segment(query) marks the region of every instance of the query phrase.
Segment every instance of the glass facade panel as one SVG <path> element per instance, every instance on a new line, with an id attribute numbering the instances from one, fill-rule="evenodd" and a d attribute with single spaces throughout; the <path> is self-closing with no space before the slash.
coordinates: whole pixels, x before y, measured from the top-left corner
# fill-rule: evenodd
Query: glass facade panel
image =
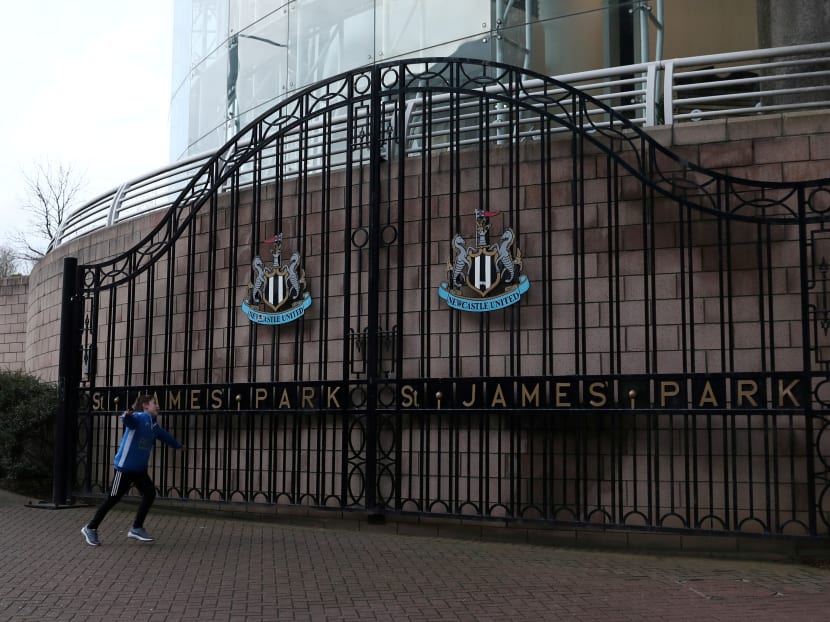
<path id="1" fill-rule="evenodd" d="M 289 74 L 289 88 L 294 89 L 319 81 L 344 71 L 370 63 L 374 60 L 374 2 L 365 0 L 341 0 L 335 3 L 328 0 L 297 0 L 291 5 L 290 18 Z"/>
<path id="2" fill-rule="evenodd" d="M 478 35 L 465 39 L 461 39 L 446 43 L 442 43 L 420 50 L 416 53 L 403 53 L 398 58 L 412 58 L 416 57 L 423 58 L 443 57 L 466 58 L 486 60 L 490 60 L 494 58 L 494 40 L 488 37 L 484 37 Z M 394 60 L 392 57 L 384 60 Z"/>
<path id="3" fill-rule="evenodd" d="M 655 22 L 629 0 L 176 0 L 173 87 L 171 106 L 171 156 L 176 159 L 219 147 L 236 131 L 291 92 L 342 72 L 378 62 L 407 57 L 446 56 L 495 60 L 554 76 L 638 62 L 647 48 L 649 60 L 658 56 Z M 756 0 L 665 0 L 662 59 L 756 47 Z"/>
<path id="4" fill-rule="evenodd" d="M 378 60 L 404 56 L 422 56 L 421 51 L 436 45 L 447 43 L 447 49 L 452 49 L 452 41 L 457 49 L 464 39 L 470 37 L 488 38 L 491 19 L 490 2 L 478 0 L 457 0 L 451 3 L 444 0 L 377 0 L 377 43 L 376 56 Z"/>
<path id="5" fill-rule="evenodd" d="M 229 20 L 231 32 L 237 32 L 246 28 L 252 25 L 259 20 L 280 9 L 286 8 L 290 0 L 249 0 L 242 2 L 231 1 L 229 3 Z"/>
<path id="6" fill-rule="evenodd" d="M 228 92 L 229 118 L 232 122 L 230 129 L 237 131 L 256 116 L 256 110 L 284 96 L 287 90 L 287 64 L 289 33 L 289 10 L 284 7 L 259 20 L 251 27 L 241 31 L 230 39 L 232 45 L 230 58 Z"/>
<path id="7" fill-rule="evenodd" d="M 174 43 L 173 79 L 171 103 L 171 158 L 177 159 L 219 146 L 224 142 L 225 133 L 228 21 L 228 0 L 177 0 L 174 26 L 177 39 Z"/>
<path id="8" fill-rule="evenodd" d="M 664 58 L 671 58 L 755 49 L 758 47 L 758 30 L 756 26 L 759 18 L 757 10 L 759 3 L 755 0 L 730 0 L 726 3 L 722 0 L 665 0 L 665 35 Z"/>
<path id="9" fill-rule="evenodd" d="M 172 75 L 170 115 L 170 161 L 177 161 L 186 155 L 186 149 L 189 142 L 189 126 L 190 68 L 192 21 L 192 0 L 180 0 L 174 6 L 174 22 Z"/>
<path id="10" fill-rule="evenodd" d="M 203 59 L 214 52 L 220 47 L 224 46 L 228 37 L 228 0 L 185 0 L 191 4 L 192 24 L 190 66 L 194 67 L 201 63 Z"/>
<path id="11" fill-rule="evenodd" d="M 615 52 L 611 48 L 614 37 L 609 36 L 614 29 L 612 24 L 617 15 L 609 9 L 609 0 L 559 0 L 555 2 L 539 2 L 539 20 L 532 28 L 532 58 L 531 67 L 537 72 L 549 75 L 557 75 L 602 68 L 610 65 Z M 628 14 L 629 21 L 634 18 Z"/>
<path id="12" fill-rule="evenodd" d="M 228 67 L 228 48 L 222 48 L 215 51 L 194 69 L 191 75 L 189 135 L 192 140 L 203 142 L 208 135 L 212 135 L 209 149 L 225 143 L 225 123 L 227 112 L 227 85 L 229 77 Z M 193 154 L 199 150 L 190 150 Z"/>

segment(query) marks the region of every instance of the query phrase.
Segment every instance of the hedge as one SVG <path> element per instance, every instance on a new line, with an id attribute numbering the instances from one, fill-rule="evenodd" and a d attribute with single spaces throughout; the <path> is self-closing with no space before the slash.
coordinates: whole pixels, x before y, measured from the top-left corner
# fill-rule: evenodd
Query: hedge
<path id="1" fill-rule="evenodd" d="M 53 426 L 57 404 L 57 390 L 54 384 L 44 382 L 33 376 L 24 373 L 0 370 L 0 478 L 13 488 L 31 493 L 48 491 L 51 487 L 53 456 Z"/>

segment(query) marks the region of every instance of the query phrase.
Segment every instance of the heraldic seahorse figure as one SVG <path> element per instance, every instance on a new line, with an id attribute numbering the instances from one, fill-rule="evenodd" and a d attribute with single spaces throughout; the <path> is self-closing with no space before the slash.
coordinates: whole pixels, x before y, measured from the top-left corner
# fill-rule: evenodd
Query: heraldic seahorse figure
<path id="1" fill-rule="evenodd" d="M 472 264 L 468 256 L 469 250 L 465 245 L 464 239 L 457 233 L 453 240 L 452 245 L 456 249 L 457 253 L 455 260 L 454 266 L 447 266 L 451 269 L 450 284 L 453 288 L 460 288 L 465 284 L 467 271 Z"/>
<path id="2" fill-rule="evenodd" d="M 508 249 L 513 245 L 515 237 L 512 229 L 506 229 L 501 236 L 500 242 L 495 245 L 497 250 L 496 267 L 500 272 L 501 276 L 505 283 L 512 283 L 516 275 L 517 268 L 521 267 L 521 260 L 517 252 L 517 257 L 515 262 Z"/>
<path id="3" fill-rule="evenodd" d="M 292 253 L 292 255 L 287 266 L 287 278 L 289 286 L 289 295 L 297 299 L 301 294 L 301 283 L 305 286 L 305 279 L 298 276 L 297 269 L 300 262 L 300 256 L 298 252 Z"/>
<path id="4" fill-rule="evenodd" d="M 264 265 L 260 257 L 256 256 L 253 261 L 252 268 L 255 274 L 255 276 L 251 291 L 251 302 L 258 305 L 262 300 L 264 287 L 266 282 Z"/>

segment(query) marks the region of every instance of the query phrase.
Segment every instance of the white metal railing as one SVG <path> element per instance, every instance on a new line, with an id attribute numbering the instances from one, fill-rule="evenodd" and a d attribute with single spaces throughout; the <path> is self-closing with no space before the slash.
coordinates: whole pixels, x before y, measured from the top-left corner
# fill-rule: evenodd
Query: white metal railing
<path id="1" fill-rule="evenodd" d="M 830 108 L 830 42 L 665 60 L 557 76 L 556 79 L 579 89 L 626 116 L 631 122 L 644 127 L 742 115 L 824 108 Z M 127 182 L 83 205 L 64 219 L 49 249 L 93 231 L 150 212 L 167 209 L 196 172 L 214 155 L 214 151 L 190 157 Z M 418 100 L 411 102 L 407 109 L 407 122 L 415 135 L 419 133 Z M 500 120 L 499 111 L 495 109 L 491 123 L 492 140 L 507 138 L 498 131 L 509 122 Z M 535 89 L 542 86 L 541 80 L 527 80 L 521 89 L 531 97 Z M 530 137 L 540 130 L 528 123 L 520 129 L 520 138 Z M 283 153 L 283 166 L 296 167 L 297 153 Z M 268 182 L 277 173 L 275 165 L 263 172 L 262 181 Z M 589 115 L 597 115 L 596 125 L 602 125 L 603 109 L 588 110 Z M 322 135 L 323 129 L 305 125 L 304 130 L 313 136 L 316 130 Z M 322 165 L 309 160 L 305 170 L 312 171 Z M 432 106 L 442 106 L 441 98 L 437 96 L 431 99 Z M 432 109 L 433 125 L 441 110 Z M 275 162 L 277 153 L 264 153 Z"/>
<path id="2" fill-rule="evenodd" d="M 675 59 L 662 62 L 663 91 L 662 98 L 663 123 L 670 124 L 685 120 L 695 121 L 706 118 L 830 107 L 830 42 L 750 51 Z"/>

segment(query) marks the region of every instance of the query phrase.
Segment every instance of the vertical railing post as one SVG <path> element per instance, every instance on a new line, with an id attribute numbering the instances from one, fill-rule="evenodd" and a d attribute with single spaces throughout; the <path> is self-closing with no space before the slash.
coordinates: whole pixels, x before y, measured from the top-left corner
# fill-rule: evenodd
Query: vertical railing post
<path id="1" fill-rule="evenodd" d="M 77 305 L 79 284 L 77 276 L 78 261 L 75 257 L 65 257 L 64 263 L 61 310 L 57 390 L 58 401 L 54 429 L 54 453 L 52 503 L 57 507 L 66 504 L 70 490 L 70 483 L 75 461 L 75 436 L 73 427 L 77 408 L 77 394 L 80 363 L 79 356 L 80 329 L 78 325 Z"/>
<path id="2" fill-rule="evenodd" d="M 366 437 L 366 472 L 365 477 L 367 510 L 374 513 L 377 509 L 377 410 L 379 327 L 379 279 L 380 221 L 380 189 L 381 153 L 383 137 L 383 108 L 381 100 L 381 73 L 379 67 L 373 66 L 372 71 L 370 122 L 369 232 L 368 253 L 368 287 L 366 361 L 367 386 Z"/>
<path id="3" fill-rule="evenodd" d="M 674 62 L 670 60 L 663 63 L 663 119 L 662 123 L 666 125 L 672 125 L 674 122 L 673 118 L 674 82 Z"/>
<path id="4" fill-rule="evenodd" d="M 804 394 L 804 432 L 806 436 L 807 446 L 815 450 L 817 449 L 814 437 L 813 422 L 812 362 L 813 348 L 811 337 L 811 325 L 812 319 L 809 293 L 810 289 L 810 269 L 807 248 L 808 235 L 806 225 L 806 210 L 807 202 L 803 186 L 797 191 L 798 204 L 799 252 L 800 274 L 800 283 L 802 314 L 801 328 L 803 380 L 805 389 Z M 813 536 L 817 535 L 817 514 L 819 510 L 816 495 L 816 489 L 815 462 L 818 457 L 810 453 L 807 458 L 807 493 L 809 512 L 808 522 L 809 534 Z"/>

